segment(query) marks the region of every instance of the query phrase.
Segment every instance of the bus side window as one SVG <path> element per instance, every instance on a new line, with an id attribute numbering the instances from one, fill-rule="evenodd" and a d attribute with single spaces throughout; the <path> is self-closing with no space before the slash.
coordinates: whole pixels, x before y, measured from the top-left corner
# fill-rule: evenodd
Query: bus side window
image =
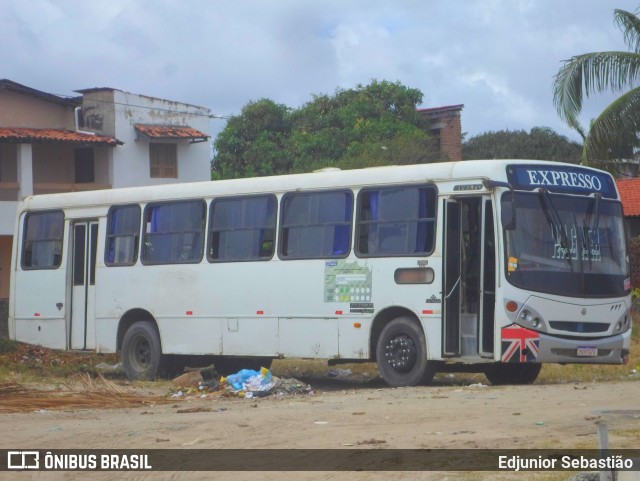
<path id="1" fill-rule="evenodd" d="M 116 206 L 111 208 L 108 215 L 107 230 L 107 236 L 105 254 L 105 264 L 111 266 L 132 265 L 136 263 L 138 256 L 138 250 L 140 231 L 140 222 L 141 212 L 140 205 L 134 205 Z"/>
<path id="2" fill-rule="evenodd" d="M 145 210 L 145 229 L 143 243 L 142 260 L 144 264 L 197 263 L 202 259 L 204 243 L 204 229 L 206 214 L 206 204 L 201 200 L 167 202 L 156 204 L 148 204 Z"/>
<path id="3" fill-rule="evenodd" d="M 211 205 L 208 256 L 210 262 L 265 260 L 269 260 L 273 255 L 274 241 L 276 223 L 277 201 L 275 195 L 244 197 L 214 200 Z"/>
<path id="4" fill-rule="evenodd" d="M 285 259 L 322 258 L 340 258 L 348 256 L 350 250 L 353 209 L 353 195 L 351 191 L 336 191 L 332 192 L 298 193 L 284 195 L 282 202 L 282 208 L 280 244 L 280 256 Z"/>
<path id="5" fill-rule="evenodd" d="M 362 256 L 401 256 L 429 255 L 433 251 L 435 240 L 436 202 L 437 196 L 434 186 L 408 186 L 376 189 L 365 189 L 359 194 L 358 202 L 357 239 L 358 254 Z"/>
<path id="6" fill-rule="evenodd" d="M 64 215 L 62 211 L 51 211 L 47 212 L 28 213 L 25 218 L 24 226 L 22 252 L 22 267 L 26 269 L 46 269 L 57 268 L 61 265 L 62 251 L 62 245 L 64 226 Z"/>

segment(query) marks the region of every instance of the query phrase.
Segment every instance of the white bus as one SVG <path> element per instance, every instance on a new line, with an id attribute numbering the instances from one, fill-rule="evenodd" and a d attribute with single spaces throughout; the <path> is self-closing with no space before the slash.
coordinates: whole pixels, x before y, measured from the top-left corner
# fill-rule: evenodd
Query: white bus
<path id="1" fill-rule="evenodd" d="M 26 197 L 18 206 L 11 276 L 9 327 L 12 339 L 51 348 L 120 353 L 126 375 L 132 379 L 157 376 L 190 355 L 210 356 L 222 373 L 284 357 L 329 359 L 329 363 L 376 361 L 382 378 L 392 387 L 428 383 L 437 371 L 458 370 L 484 372 L 492 383 L 532 383 L 544 362 L 621 364 L 628 360 L 631 332 L 629 263 L 622 208 L 613 178 L 606 172 L 568 164 L 538 161 L 492 160 L 347 170 L 331 169 L 305 174 Z"/>

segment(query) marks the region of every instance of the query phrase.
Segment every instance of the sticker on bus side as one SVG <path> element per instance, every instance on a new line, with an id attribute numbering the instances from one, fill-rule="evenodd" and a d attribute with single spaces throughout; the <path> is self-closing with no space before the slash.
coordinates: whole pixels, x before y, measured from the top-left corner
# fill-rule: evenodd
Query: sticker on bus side
<path id="1" fill-rule="evenodd" d="M 372 299 L 372 273 L 369 267 L 360 265 L 357 261 L 338 260 L 325 262 L 324 297 L 324 302 L 370 302 Z"/>
<path id="2" fill-rule="evenodd" d="M 365 313 L 369 314 L 374 312 L 374 305 L 375 304 L 366 302 L 364 303 L 360 303 L 356 302 L 350 304 L 350 313 Z"/>

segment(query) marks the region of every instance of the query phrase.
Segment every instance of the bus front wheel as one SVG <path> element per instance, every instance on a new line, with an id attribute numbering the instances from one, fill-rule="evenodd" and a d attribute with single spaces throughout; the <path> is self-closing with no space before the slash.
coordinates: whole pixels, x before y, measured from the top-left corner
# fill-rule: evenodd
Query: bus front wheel
<path id="1" fill-rule="evenodd" d="M 413 386 L 430 383 L 435 373 L 432 365 L 427 361 L 426 340 L 423 331 L 415 320 L 409 317 L 399 317 L 388 323 L 383 329 L 378 340 L 376 351 L 377 363 L 381 377 L 387 384 L 394 387 L 407 386 Z"/>
<path id="2" fill-rule="evenodd" d="M 512 364 L 504 363 L 490 364 L 485 371 L 485 375 L 490 382 L 494 385 L 519 385 L 532 384 L 538 376 L 541 370 L 542 364 L 536 363 L 516 363 Z"/>
<path id="3" fill-rule="evenodd" d="M 149 379 L 153 379 L 160 375 L 165 368 L 166 356 L 162 356 L 160 337 L 155 325 L 148 321 L 138 321 L 131 325 L 124 335 L 121 356 L 123 369 L 126 375 L 129 380 Z"/>

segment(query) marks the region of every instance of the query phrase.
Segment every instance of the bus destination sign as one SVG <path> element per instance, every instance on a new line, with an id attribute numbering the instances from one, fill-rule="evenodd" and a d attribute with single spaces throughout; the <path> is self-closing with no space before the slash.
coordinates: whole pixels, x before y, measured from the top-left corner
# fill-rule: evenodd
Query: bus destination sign
<path id="1" fill-rule="evenodd" d="M 559 192 L 588 195 L 594 193 L 600 193 L 607 198 L 616 198 L 616 193 L 612 178 L 606 172 L 599 172 L 579 167 L 557 166 L 552 166 L 548 165 L 511 165 L 507 167 L 507 175 L 510 184 L 517 190 L 531 190 L 543 188 L 551 192 Z"/>

